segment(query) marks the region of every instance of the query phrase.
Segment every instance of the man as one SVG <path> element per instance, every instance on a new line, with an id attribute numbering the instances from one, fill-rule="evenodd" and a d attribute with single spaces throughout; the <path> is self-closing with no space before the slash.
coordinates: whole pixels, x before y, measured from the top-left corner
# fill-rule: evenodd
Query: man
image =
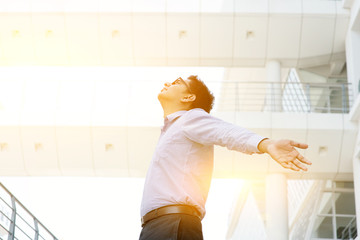
<path id="1" fill-rule="evenodd" d="M 140 235 L 140 240 L 203 240 L 201 221 L 205 214 L 205 205 L 210 185 L 213 168 L 213 146 L 218 145 L 249 154 L 258 153 L 267 153 L 276 161 L 284 167 L 296 171 L 307 170 L 304 164 L 312 164 L 297 151 L 295 147 L 306 149 L 308 145 L 288 140 L 272 140 L 260 136 L 246 129 L 213 117 L 209 114 L 213 105 L 214 98 L 204 83 L 195 76 L 191 76 L 187 79 L 178 78 L 174 82 L 165 84 L 158 97 L 163 109 L 165 119 L 158 144 L 156 148 L 146 177 L 141 208 L 142 224 L 143 228 Z"/>

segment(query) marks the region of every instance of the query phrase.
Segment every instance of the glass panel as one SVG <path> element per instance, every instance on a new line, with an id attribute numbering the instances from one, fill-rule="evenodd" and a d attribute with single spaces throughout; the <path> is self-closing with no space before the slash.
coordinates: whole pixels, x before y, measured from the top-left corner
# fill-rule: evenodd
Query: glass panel
<path id="1" fill-rule="evenodd" d="M 324 192 L 322 196 L 321 202 L 320 204 L 319 213 L 322 214 L 332 214 L 332 197 L 331 199 L 332 193 L 326 192 Z"/>
<path id="2" fill-rule="evenodd" d="M 348 188 L 353 189 L 354 187 L 354 186 L 353 182 L 335 182 L 336 187 L 339 188 Z"/>
<path id="3" fill-rule="evenodd" d="M 312 234 L 312 238 L 333 238 L 333 230 L 332 217 L 319 217 L 319 215 L 316 219 L 313 232 Z"/>
<path id="4" fill-rule="evenodd" d="M 335 202 L 336 214 L 346 214 L 355 215 L 355 204 L 354 193 L 340 193 Z"/>
<path id="5" fill-rule="evenodd" d="M 300 83 L 295 74 L 294 70 L 292 69 L 288 77 L 286 85 L 284 87 L 283 96 L 282 94 L 283 104 L 283 110 L 286 111 L 290 111 L 305 112 L 309 110 L 308 107 L 307 98 L 303 89 L 303 87 Z"/>

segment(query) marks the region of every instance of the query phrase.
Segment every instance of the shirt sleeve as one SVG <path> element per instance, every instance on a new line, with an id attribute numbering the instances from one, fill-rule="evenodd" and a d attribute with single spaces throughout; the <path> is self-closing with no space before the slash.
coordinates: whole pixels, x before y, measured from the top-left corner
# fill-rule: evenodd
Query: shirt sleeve
<path id="1" fill-rule="evenodd" d="M 258 149 L 258 144 L 265 138 L 249 130 L 239 126 L 224 121 L 218 118 L 212 116 L 204 111 L 198 110 L 190 110 L 186 115 L 183 126 L 183 131 L 186 137 L 195 142 L 205 145 L 219 145 L 225 147 L 229 149 L 239 151 L 248 154 L 261 153 Z"/>

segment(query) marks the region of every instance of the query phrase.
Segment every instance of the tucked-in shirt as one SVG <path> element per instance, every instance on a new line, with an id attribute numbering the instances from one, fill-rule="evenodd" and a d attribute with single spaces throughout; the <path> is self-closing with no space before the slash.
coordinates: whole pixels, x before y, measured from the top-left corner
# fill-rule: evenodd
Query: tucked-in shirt
<path id="1" fill-rule="evenodd" d="M 163 206 L 177 204 L 184 204 L 194 206 L 201 214 L 203 218 L 205 214 L 205 205 L 211 181 L 213 170 L 213 159 L 214 145 L 218 145 L 226 147 L 231 150 L 234 150 L 249 154 L 255 153 L 259 153 L 257 146 L 264 138 L 244 128 L 224 121 L 211 115 L 199 108 L 195 108 L 188 111 L 179 111 L 169 115 L 165 118 L 160 137 L 148 170 L 144 186 L 143 196 L 141 206 L 141 217 L 150 211 Z"/>

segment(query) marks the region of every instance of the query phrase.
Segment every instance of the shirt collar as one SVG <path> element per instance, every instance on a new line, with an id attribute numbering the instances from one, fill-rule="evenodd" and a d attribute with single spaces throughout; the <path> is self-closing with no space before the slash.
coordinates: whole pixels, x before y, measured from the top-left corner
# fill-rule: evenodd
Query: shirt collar
<path id="1" fill-rule="evenodd" d="M 186 110 L 180 110 L 182 111 L 178 111 L 168 115 L 164 120 L 164 121 L 168 121 L 170 122 L 174 120 L 176 118 L 181 116 L 187 112 Z"/>
<path id="2" fill-rule="evenodd" d="M 173 121 L 181 116 L 188 111 L 177 111 L 177 112 L 170 114 L 166 117 L 164 119 L 164 124 L 162 128 L 161 129 L 162 133 L 166 131 L 166 130 L 170 125 Z"/>

